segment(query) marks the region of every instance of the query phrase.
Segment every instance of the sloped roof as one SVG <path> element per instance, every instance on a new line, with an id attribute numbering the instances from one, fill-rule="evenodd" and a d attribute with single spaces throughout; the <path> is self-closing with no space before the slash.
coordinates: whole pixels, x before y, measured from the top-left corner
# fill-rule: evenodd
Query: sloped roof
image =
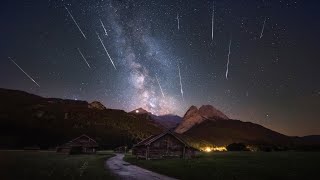
<path id="1" fill-rule="evenodd" d="M 158 135 L 154 135 L 147 138 L 141 141 L 135 145 L 134 146 L 134 147 L 139 146 L 147 146 L 149 145 L 160 138 L 164 136 L 169 134 L 170 135 L 171 135 L 181 142 L 182 143 L 187 146 L 189 146 L 185 141 L 180 138 L 173 132 L 169 131 L 166 131 Z"/>
<path id="2" fill-rule="evenodd" d="M 76 146 L 93 147 L 98 147 L 98 145 L 96 141 L 88 136 L 84 134 L 72 140 L 67 143 L 64 144 L 60 147 L 67 147 Z"/>

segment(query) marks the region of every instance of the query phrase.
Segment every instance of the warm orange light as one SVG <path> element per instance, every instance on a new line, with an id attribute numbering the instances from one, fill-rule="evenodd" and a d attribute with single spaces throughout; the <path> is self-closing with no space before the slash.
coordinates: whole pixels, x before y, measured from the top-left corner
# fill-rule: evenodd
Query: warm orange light
<path id="1" fill-rule="evenodd" d="M 221 146 L 223 147 L 215 147 L 214 146 L 213 151 L 227 151 L 226 147 Z"/>
<path id="2" fill-rule="evenodd" d="M 223 146 L 219 147 L 215 146 L 217 147 L 205 147 L 201 149 L 206 152 L 219 151 L 227 151 L 226 147 Z"/>
<path id="3" fill-rule="evenodd" d="M 206 147 L 204 150 L 204 151 L 209 152 L 213 151 L 212 150 L 210 147 Z"/>

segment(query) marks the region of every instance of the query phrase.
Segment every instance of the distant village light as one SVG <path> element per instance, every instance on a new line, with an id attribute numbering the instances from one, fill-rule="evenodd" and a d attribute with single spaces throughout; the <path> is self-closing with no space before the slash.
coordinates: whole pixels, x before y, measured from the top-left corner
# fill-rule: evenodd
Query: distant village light
<path id="1" fill-rule="evenodd" d="M 139 113 L 139 110 L 135 110 L 136 113 Z"/>
<path id="2" fill-rule="evenodd" d="M 223 146 L 219 147 L 215 146 L 217 147 L 204 147 L 202 150 L 206 152 L 219 151 L 227 151 L 226 147 Z"/>
<path id="3" fill-rule="evenodd" d="M 216 151 L 227 151 L 226 147 L 222 146 L 220 147 L 215 147 L 211 150 Z"/>

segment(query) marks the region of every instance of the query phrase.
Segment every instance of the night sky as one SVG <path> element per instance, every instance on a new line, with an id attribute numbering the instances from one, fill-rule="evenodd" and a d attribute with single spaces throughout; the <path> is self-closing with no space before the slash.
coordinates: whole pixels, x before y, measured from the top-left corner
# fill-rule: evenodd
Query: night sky
<path id="1" fill-rule="evenodd" d="M 320 1 L 268 0 L 217 0 L 213 1 L 195 0 L 85 0 L 46 1 L 42 0 L 35 1 L 1 0 L 0 8 L 0 87 L 5 88 L 22 90 L 46 97 L 54 97 L 89 101 L 98 100 L 107 107 L 129 111 L 141 107 L 157 115 L 172 113 L 182 116 L 191 105 L 211 104 L 225 113 L 231 118 L 254 122 L 288 135 L 299 135 L 320 134 L 320 45 Z"/>

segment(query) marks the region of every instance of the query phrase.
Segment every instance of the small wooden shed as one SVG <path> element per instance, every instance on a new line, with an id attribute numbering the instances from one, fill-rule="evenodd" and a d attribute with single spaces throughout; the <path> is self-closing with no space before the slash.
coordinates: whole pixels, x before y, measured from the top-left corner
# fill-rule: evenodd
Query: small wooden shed
<path id="1" fill-rule="evenodd" d="M 151 136 L 147 138 L 133 146 L 132 150 L 132 154 L 136 156 L 138 158 L 151 159 L 172 158 L 176 157 L 177 158 L 189 158 L 194 157 L 195 153 L 197 150 L 191 147 L 176 134 L 175 133 L 170 131 L 167 131 L 163 133 L 158 135 Z"/>
<path id="2" fill-rule="evenodd" d="M 60 153 L 73 154 L 95 154 L 98 147 L 98 145 L 96 141 L 88 136 L 84 134 L 70 141 L 69 142 L 57 147 L 56 152 Z"/>
<path id="3" fill-rule="evenodd" d="M 127 146 L 121 146 L 116 148 L 115 147 L 114 152 L 119 153 L 126 153 L 127 151 Z"/>

